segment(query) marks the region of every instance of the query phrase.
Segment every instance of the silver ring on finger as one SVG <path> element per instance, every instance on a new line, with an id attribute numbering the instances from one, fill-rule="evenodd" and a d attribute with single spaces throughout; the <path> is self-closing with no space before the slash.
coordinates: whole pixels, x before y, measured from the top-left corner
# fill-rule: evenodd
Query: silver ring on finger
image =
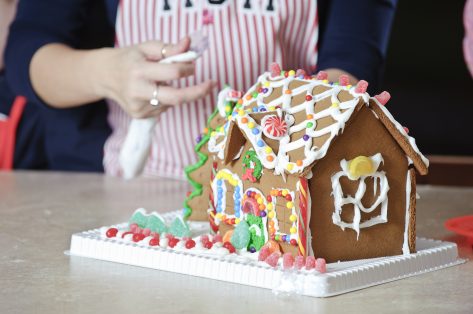
<path id="1" fill-rule="evenodd" d="M 167 45 L 163 45 L 162 49 L 161 50 L 162 59 L 166 58 L 167 51 L 166 49 Z"/>
<path id="2" fill-rule="evenodd" d="M 150 104 L 153 106 L 158 106 L 160 103 L 157 97 L 158 97 L 159 86 L 157 85 L 154 91 L 153 92 L 152 96 L 150 100 Z"/>

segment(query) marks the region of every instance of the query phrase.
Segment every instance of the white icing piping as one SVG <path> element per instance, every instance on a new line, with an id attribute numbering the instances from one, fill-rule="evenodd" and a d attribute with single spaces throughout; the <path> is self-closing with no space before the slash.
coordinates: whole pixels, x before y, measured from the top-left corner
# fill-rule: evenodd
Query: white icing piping
<path id="1" fill-rule="evenodd" d="M 404 128 L 400 123 L 396 121 L 389 111 L 387 110 L 385 106 L 381 105 L 377 99 L 373 97 L 371 99 L 376 102 L 388 119 L 393 123 L 396 128 L 409 142 L 414 151 L 419 155 L 423 162 L 428 168 L 429 164 L 429 160 L 421 153 L 416 144 L 416 142 L 414 138 L 408 135 Z"/>
<path id="2" fill-rule="evenodd" d="M 403 254 L 406 255 L 410 254 L 410 251 L 408 241 L 408 233 L 410 213 L 410 203 L 411 187 L 411 183 L 410 172 L 408 169 L 407 173 L 406 186 L 406 202 L 405 217 L 405 221 L 404 240 L 402 250 Z"/>
<path id="3" fill-rule="evenodd" d="M 348 170 L 348 163 L 345 159 L 340 162 L 342 170 L 338 172 L 331 177 L 332 187 L 332 194 L 335 200 L 334 202 L 335 210 L 332 216 L 332 220 L 334 224 L 340 226 L 343 231 L 346 228 L 351 228 L 357 232 L 357 240 L 360 232 L 360 228 L 366 228 L 378 224 L 387 222 L 388 199 L 387 194 L 389 190 L 388 180 L 384 171 L 376 171 L 372 174 L 368 176 L 360 176 L 359 181 L 359 185 L 354 197 L 348 195 L 345 199 L 340 182 L 340 178 L 345 176 L 352 180 L 351 176 Z M 366 186 L 365 179 L 368 177 L 372 177 L 376 184 L 376 179 L 379 179 L 380 189 L 380 194 L 372 206 L 368 208 L 364 207 L 361 201 L 366 191 Z M 354 215 L 353 222 L 348 223 L 341 220 L 342 207 L 346 204 L 353 204 L 354 210 Z M 380 215 L 371 218 L 361 223 L 361 212 L 370 213 L 376 209 L 381 203 L 381 211 Z M 370 157 L 375 165 L 375 169 L 377 170 L 381 162 L 385 162 L 384 161 L 380 153 L 379 153 Z"/>

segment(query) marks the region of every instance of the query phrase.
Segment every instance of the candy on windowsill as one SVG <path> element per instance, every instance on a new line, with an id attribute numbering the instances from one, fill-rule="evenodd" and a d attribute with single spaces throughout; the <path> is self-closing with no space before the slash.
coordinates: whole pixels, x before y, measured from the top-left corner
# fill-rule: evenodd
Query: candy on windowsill
<path id="1" fill-rule="evenodd" d="M 260 261 L 264 261 L 271 253 L 271 252 L 268 246 L 263 246 L 259 252 L 258 259 Z"/>
<path id="2" fill-rule="evenodd" d="M 301 69 L 297 69 L 295 76 L 297 76 L 295 77 L 304 76 L 304 78 L 307 74 L 305 70 Z"/>
<path id="3" fill-rule="evenodd" d="M 328 77 L 328 73 L 324 71 L 320 71 L 320 73 L 319 71 L 316 77 L 317 80 L 326 80 Z"/>
<path id="4" fill-rule="evenodd" d="M 348 75 L 344 74 L 343 74 L 339 76 L 339 82 L 340 86 L 345 86 L 349 85 L 350 81 Z"/>

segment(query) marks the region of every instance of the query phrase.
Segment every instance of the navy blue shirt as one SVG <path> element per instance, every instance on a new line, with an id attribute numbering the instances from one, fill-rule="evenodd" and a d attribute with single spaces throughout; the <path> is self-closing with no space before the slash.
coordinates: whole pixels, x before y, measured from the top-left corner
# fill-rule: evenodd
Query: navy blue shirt
<path id="1" fill-rule="evenodd" d="M 20 0 L 16 18 L 12 24 L 5 54 L 6 75 L 9 86 L 14 94 L 26 96 L 29 102 L 27 107 L 36 107 L 27 111 L 20 124 L 15 159 L 15 168 L 39 168 L 59 170 L 102 171 L 103 145 L 110 132 L 107 122 L 107 109 L 104 101 L 69 109 L 52 109 L 39 98 L 32 87 L 29 75 L 29 64 L 36 50 L 49 43 L 62 43 L 78 49 L 89 49 L 113 45 L 115 19 L 119 0 Z M 370 92 L 376 91 L 381 75 L 385 58 L 390 29 L 394 15 L 397 0 L 318 0 L 320 34 L 319 43 L 318 69 L 339 68 L 370 82 Z M 8 93 L 5 83 L 0 79 L 0 93 Z M 0 112 L 9 113 L 8 104 L 2 103 L 0 107 Z M 32 160 L 40 161 L 33 164 Z"/>

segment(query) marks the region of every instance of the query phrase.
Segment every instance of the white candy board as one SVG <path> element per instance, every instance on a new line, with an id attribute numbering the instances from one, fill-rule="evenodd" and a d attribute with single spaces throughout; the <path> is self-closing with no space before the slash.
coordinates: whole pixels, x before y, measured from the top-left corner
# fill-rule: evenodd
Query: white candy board
<path id="1" fill-rule="evenodd" d="M 456 244 L 417 237 L 417 248 L 418 252 L 414 254 L 327 264 L 327 273 L 320 273 L 314 270 L 283 270 L 282 267 L 273 268 L 265 263 L 234 254 L 221 255 L 194 249 L 152 247 L 144 243 L 136 243 L 116 238 L 109 239 L 103 236 L 103 228 L 73 234 L 71 238 L 70 255 L 79 256 L 143 267 L 214 279 L 274 290 L 274 291 L 295 293 L 315 297 L 328 297 L 413 276 L 460 264 L 466 261 L 459 258 Z M 208 232 L 208 223 L 198 223 L 192 222 L 191 228 L 195 235 Z M 175 211 L 162 215 L 167 220 L 172 220 L 180 211 Z M 125 228 L 127 223 L 109 227 Z"/>

